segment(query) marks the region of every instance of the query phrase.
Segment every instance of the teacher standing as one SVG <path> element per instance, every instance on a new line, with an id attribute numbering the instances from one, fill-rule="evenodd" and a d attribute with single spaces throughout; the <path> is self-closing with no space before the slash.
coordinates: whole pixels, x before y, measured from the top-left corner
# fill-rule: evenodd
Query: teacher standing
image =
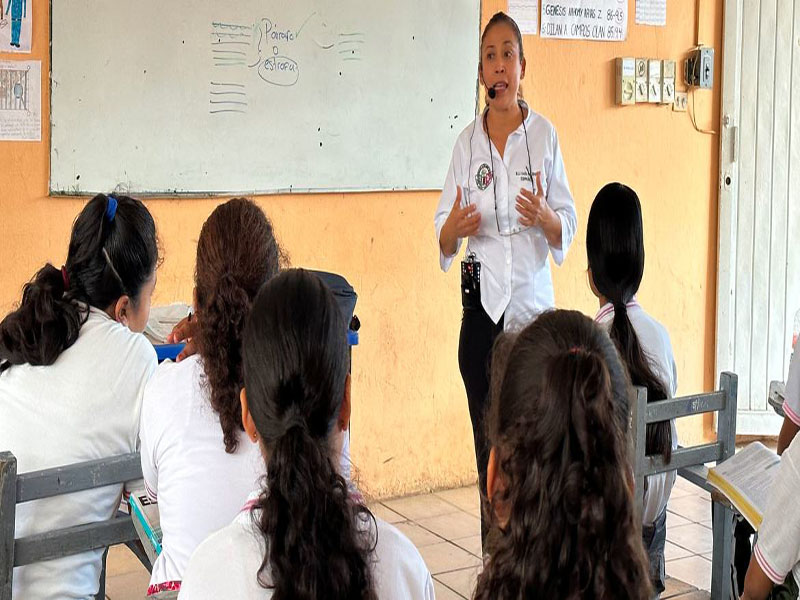
<path id="1" fill-rule="evenodd" d="M 435 216 L 435 227 L 440 250 L 440 266 L 447 272 L 466 237 L 467 245 L 462 269 L 462 293 L 463 315 L 458 349 L 459 367 L 466 390 L 473 430 L 480 489 L 484 494 L 488 451 L 483 418 L 488 404 L 490 353 L 498 333 L 525 324 L 539 313 L 555 306 L 548 254 L 560 265 L 574 236 L 578 222 L 555 129 L 549 121 L 530 110 L 519 94 L 526 67 L 520 30 L 513 19 L 501 11 L 491 18 L 481 36 L 479 78 L 487 93 L 487 105 L 483 113 L 461 133 L 454 148 L 451 162 Z"/>

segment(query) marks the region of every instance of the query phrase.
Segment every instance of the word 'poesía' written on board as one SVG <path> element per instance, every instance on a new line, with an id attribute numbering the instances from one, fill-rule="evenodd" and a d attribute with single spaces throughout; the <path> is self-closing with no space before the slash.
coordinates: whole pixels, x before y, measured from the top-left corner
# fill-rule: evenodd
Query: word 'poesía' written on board
<path id="1" fill-rule="evenodd" d="M 543 0 L 541 14 L 541 36 L 548 38 L 575 39 L 603 41 L 621 41 L 627 38 L 628 5 L 627 0 L 563 0 L 553 1 Z"/>

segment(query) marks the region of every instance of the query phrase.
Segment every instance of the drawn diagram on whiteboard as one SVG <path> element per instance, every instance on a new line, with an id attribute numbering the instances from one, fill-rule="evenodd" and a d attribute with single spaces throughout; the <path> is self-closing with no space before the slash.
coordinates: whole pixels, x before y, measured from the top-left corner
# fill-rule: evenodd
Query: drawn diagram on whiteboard
<path id="1" fill-rule="evenodd" d="M 252 73 L 257 74 L 260 81 L 277 88 L 289 88 L 299 83 L 302 71 L 300 62 L 296 57 L 300 51 L 296 46 L 304 31 L 303 43 L 310 41 L 333 58 L 338 54 L 338 60 L 334 66 L 341 78 L 347 65 L 362 60 L 366 37 L 364 33 L 357 31 L 334 32 L 316 12 L 312 12 L 295 30 L 265 16 L 251 25 L 218 21 L 212 22 L 211 40 L 212 76 L 209 101 L 211 114 L 238 113 L 247 113 L 248 101 L 247 85 L 252 85 Z"/>
<path id="2" fill-rule="evenodd" d="M 19 111 L 28 111 L 28 70 L 10 69 L 0 69 L 0 110 Z"/>

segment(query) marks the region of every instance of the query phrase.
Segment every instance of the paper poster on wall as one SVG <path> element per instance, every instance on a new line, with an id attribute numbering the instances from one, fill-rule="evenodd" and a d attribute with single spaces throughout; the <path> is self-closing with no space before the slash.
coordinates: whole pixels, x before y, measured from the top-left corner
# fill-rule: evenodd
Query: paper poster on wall
<path id="1" fill-rule="evenodd" d="M 539 4 L 538 0 L 509 0 L 508 5 L 508 14 L 515 20 L 523 34 L 529 34 L 534 35 L 538 34 L 539 22 Z"/>
<path id="2" fill-rule="evenodd" d="M 41 141 L 41 61 L 0 61 L 0 140 L 9 141 Z"/>
<path id="3" fill-rule="evenodd" d="M 667 0 L 636 0 L 635 17 L 635 24 L 661 26 L 666 26 Z"/>
<path id="4" fill-rule="evenodd" d="M 21 53 L 30 53 L 32 36 L 32 0 L 0 0 L 0 52 Z"/>
<path id="5" fill-rule="evenodd" d="M 623 41 L 627 38 L 628 0 L 542 0 L 541 21 L 541 38 L 551 38 L 606 41 Z"/>

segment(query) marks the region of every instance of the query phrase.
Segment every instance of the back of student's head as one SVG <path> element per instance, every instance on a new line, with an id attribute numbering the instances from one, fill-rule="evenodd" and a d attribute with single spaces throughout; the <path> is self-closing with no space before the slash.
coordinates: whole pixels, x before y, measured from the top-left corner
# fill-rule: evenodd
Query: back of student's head
<path id="1" fill-rule="evenodd" d="M 108 311 L 121 297 L 128 296 L 130 308 L 135 309 L 140 302 L 146 302 L 149 312 L 149 297 L 143 298 L 143 289 L 154 273 L 158 260 L 158 248 L 154 221 L 145 206 L 138 200 L 125 196 L 99 194 L 87 203 L 74 222 L 66 261 L 62 270 L 47 262 L 24 287 L 20 306 L 0 321 L 0 372 L 16 364 L 47 365 L 54 363 L 61 353 L 75 343 L 82 325 L 88 317 L 88 306 Z"/>
<path id="2" fill-rule="evenodd" d="M 489 558 L 475 591 L 475 599 L 559 598 L 576 599 L 647 598 L 649 590 L 648 572 L 629 485 L 630 473 L 626 442 L 629 384 L 614 347 L 606 334 L 586 316 L 570 310 L 545 313 L 519 333 L 500 339 L 493 361 L 491 402 L 488 419 L 488 433 L 498 478 L 502 483 L 491 498 L 491 525 L 487 546 Z"/>
<path id="3" fill-rule="evenodd" d="M 603 187 L 597 195 L 590 210 L 587 228 L 587 246 L 588 264 L 595 290 L 613 304 L 615 314 L 609 333 L 629 371 L 632 384 L 648 388 L 648 401 L 662 400 L 668 397 L 666 385 L 655 373 L 648 358 L 639 341 L 627 313 L 627 304 L 637 292 L 643 276 L 645 255 L 643 236 L 642 210 L 638 196 L 630 187 L 619 183 L 610 183 Z M 668 461 L 671 455 L 672 439 L 670 422 L 666 421 L 647 426 L 646 454 L 663 454 Z"/>
<path id="4" fill-rule="evenodd" d="M 253 300 L 262 284 L 277 273 L 282 264 L 282 254 L 269 220 L 261 209 L 251 201 L 243 198 L 236 198 L 218 206 L 203 225 L 197 247 L 195 279 L 196 305 L 199 326 L 196 338 L 209 388 L 211 405 L 219 415 L 227 452 L 234 452 L 238 445 L 238 435 L 242 428 L 239 394 L 242 385 L 241 338 L 246 318 Z"/>
<path id="5" fill-rule="evenodd" d="M 368 557 L 375 545 L 366 523 L 374 520 L 366 508 L 349 500 L 346 483 L 336 469 L 332 458 L 334 434 L 342 429 L 339 420 L 348 387 L 349 358 L 345 322 L 332 294 L 317 276 L 298 269 L 287 270 L 269 281 L 257 295 L 245 332 L 243 345 L 245 392 L 250 412 L 267 456 L 266 485 L 260 499 L 259 526 L 266 539 L 268 549 L 260 574 L 260 581 L 271 581 L 275 600 L 324 598 L 334 599 L 374 599 L 375 595 Z"/>

